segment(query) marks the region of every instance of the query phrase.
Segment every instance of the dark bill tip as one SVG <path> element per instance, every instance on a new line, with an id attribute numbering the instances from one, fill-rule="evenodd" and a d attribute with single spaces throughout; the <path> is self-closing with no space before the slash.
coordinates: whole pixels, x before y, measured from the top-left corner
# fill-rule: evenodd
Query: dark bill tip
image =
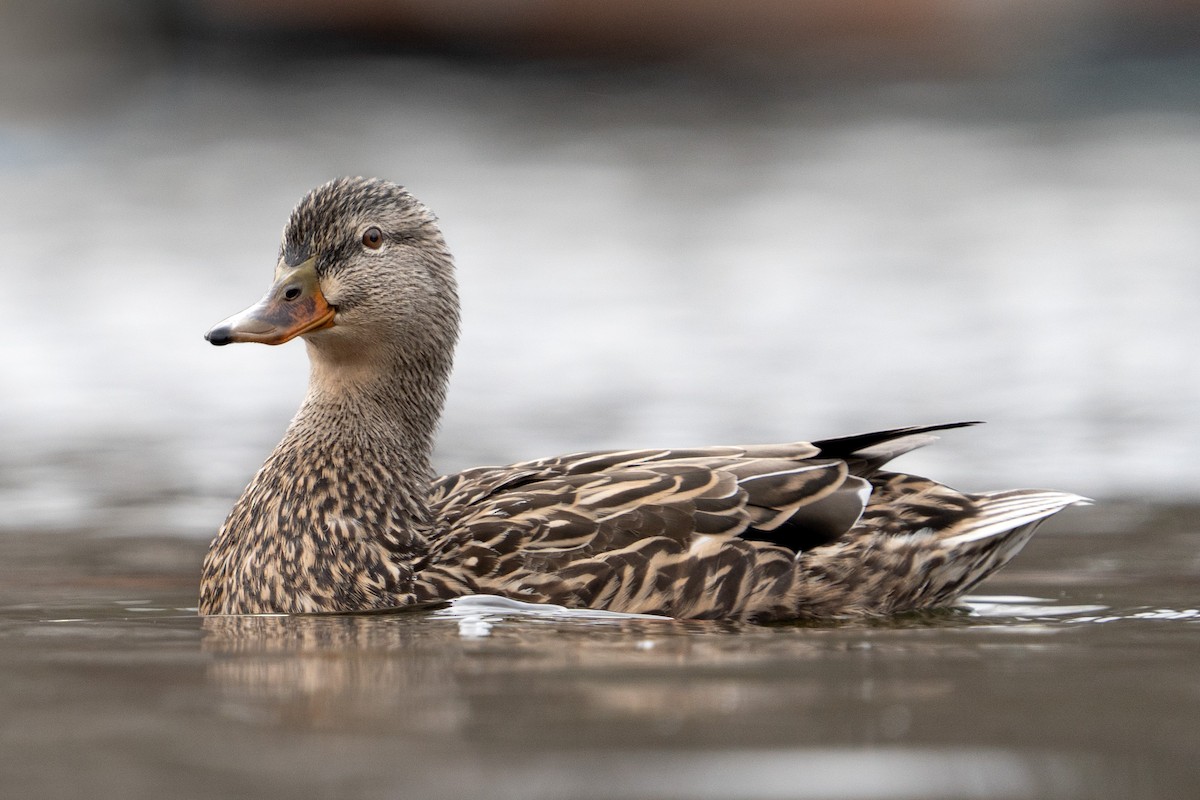
<path id="1" fill-rule="evenodd" d="M 223 346 L 233 342 L 232 332 L 229 326 L 222 325 L 215 327 L 207 332 L 203 337 L 210 343 L 217 346 Z"/>

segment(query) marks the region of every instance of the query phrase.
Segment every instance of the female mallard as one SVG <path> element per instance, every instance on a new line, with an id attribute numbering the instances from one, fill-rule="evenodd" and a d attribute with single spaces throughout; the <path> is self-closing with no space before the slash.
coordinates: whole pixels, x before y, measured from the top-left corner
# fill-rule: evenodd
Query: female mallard
<path id="1" fill-rule="evenodd" d="M 205 558 L 199 608 L 202 614 L 361 611 L 488 592 L 521 600 L 688 618 L 780 619 L 883 614 L 947 606 L 1016 553 L 1043 519 L 1082 498 L 1038 489 L 966 495 L 921 477 L 880 471 L 888 460 L 934 439 L 929 432 L 970 423 L 905 428 L 811 443 L 584 453 L 499 467 L 482 467 L 433 480 L 430 455 L 457 339 L 459 314 L 452 258 L 433 215 L 400 186 L 374 178 L 335 180 L 310 192 L 294 210 L 285 230 L 273 285 L 259 303 L 217 325 L 205 337 L 216 346 L 240 341 L 279 344 L 302 335 L 312 364 L 308 394 L 281 441 L 234 506 Z"/>

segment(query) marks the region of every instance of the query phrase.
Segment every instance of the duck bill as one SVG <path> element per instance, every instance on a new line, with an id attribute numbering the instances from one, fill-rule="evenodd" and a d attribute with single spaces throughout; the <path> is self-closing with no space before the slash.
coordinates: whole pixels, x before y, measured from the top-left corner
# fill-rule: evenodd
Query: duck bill
<path id="1" fill-rule="evenodd" d="M 251 342 L 278 345 L 309 332 L 330 327 L 334 324 L 336 309 L 327 302 L 320 289 L 315 267 L 314 257 L 293 268 L 281 262 L 277 268 L 275 282 L 258 303 L 224 320 L 209 330 L 205 337 L 211 343 L 218 346 L 232 343 Z"/>

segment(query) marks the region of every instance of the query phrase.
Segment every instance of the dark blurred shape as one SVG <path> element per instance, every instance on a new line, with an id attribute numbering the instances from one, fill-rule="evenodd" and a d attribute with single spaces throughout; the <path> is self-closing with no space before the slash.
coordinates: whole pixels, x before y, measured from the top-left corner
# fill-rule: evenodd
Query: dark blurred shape
<path id="1" fill-rule="evenodd" d="M 507 0 L 498 3 L 473 0 L 350 0 L 333 4 L 319 0 L 118 0 L 101 4 L 69 0 L 23 3 L 0 0 L 0 105 L 10 112 L 103 108 L 143 77 L 162 73 L 164 65 L 218 45 L 227 53 L 252 58 L 416 54 L 465 58 L 638 67 L 668 64 L 717 68 L 750 77 L 836 85 L 842 82 L 1042 74 L 1120 59 L 1193 58 L 1200 53 L 1200 3 L 1178 0 L 1111 2 L 1016 0 L 1000 3 L 965 3 L 952 0 L 856 0 L 795 2 L 770 0 L 734 4 L 713 0 Z"/>
<path id="2" fill-rule="evenodd" d="M 637 62 L 673 60 L 733 60 L 750 66 L 802 69 L 832 76 L 919 76 L 1043 67 L 1067 59 L 1195 51 L 1200 47 L 1200 4 L 1183 0 L 1148 0 L 1144 2 L 1049 2 L 1022 0 L 1000 3 L 965 3 L 954 0 L 854 0 L 807 2 L 768 0 L 734 4 L 717 0 L 507 0 L 503 2 L 407 0 L 354 0 L 332 4 L 321 0 L 182 0 L 174 5 L 176 19 L 186 29 L 223 33 L 323 34 L 403 48 L 522 58 L 564 57 Z"/>

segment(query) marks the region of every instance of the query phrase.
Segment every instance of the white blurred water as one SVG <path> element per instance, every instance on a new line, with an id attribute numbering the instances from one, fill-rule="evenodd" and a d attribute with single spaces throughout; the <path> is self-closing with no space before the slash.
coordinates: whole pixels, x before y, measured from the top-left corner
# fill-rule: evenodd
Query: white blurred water
<path id="1" fill-rule="evenodd" d="M 269 282 L 280 226 L 303 191 L 338 174 L 377 174 L 405 183 L 438 213 L 459 262 L 465 327 L 437 459 L 444 470 L 591 448 L 807 439 L 912 423 L 984 418 L 990 425 L 958 433 L 903 463 L 967 489 L 1042 484 L 1101 497 L 1196 500 L 1200 329 L 1200 112 L 1138 100 L 1138 81 L 1065 108 L 1054 99 L 1075 97 L 1072 85 L 900 84 L 823 92 L 777 84 L 760 93 L 675 73 L 577 74 L 382 59 L 233 63 L 199 57 L 140 74 L 85 107 L 0 107 L 0 268 L 7 299 L 0 367 L 0 488 L 7 527 L 96 527 L 107 530 L 209 532 L 275 441 L 302 394 L 306 371 L 302 346 L 211 348 L 200 336 L 214 322 L 254 301 Z"/>

